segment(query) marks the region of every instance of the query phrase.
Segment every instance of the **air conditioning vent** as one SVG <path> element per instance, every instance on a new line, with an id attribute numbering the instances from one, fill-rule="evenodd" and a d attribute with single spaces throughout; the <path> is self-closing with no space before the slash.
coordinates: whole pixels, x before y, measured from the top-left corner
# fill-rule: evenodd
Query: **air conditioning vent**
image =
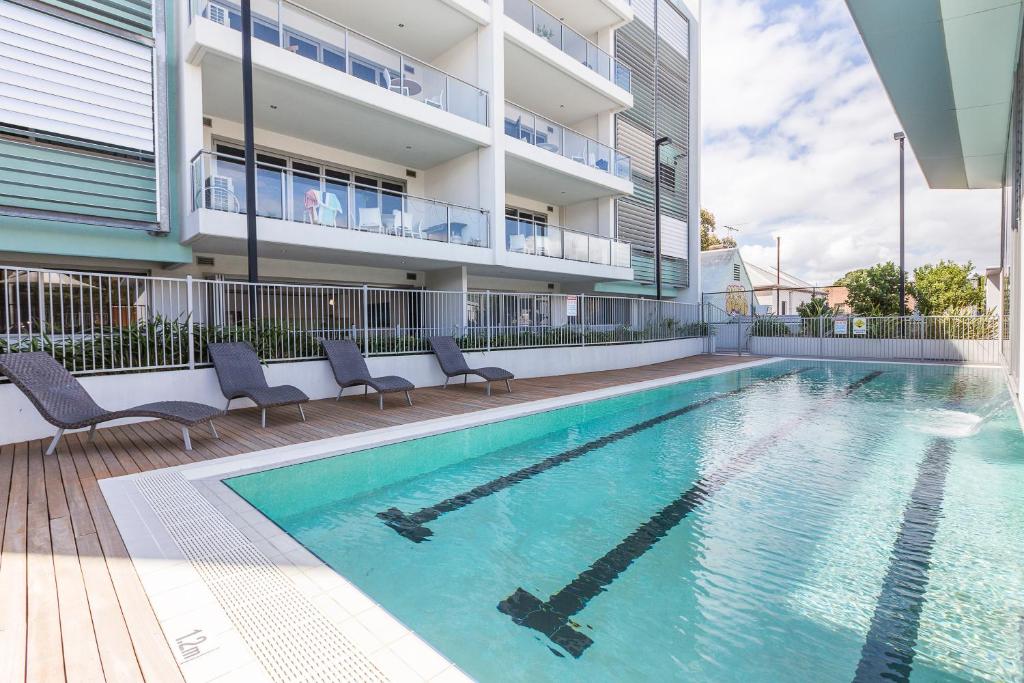
<path id="1" fill-rule="evenodd" d="M 207 10 L 207 18 L 216 23 L 229 26 L 229 13 L 226 7 L 212 3 L 209 3 Z"/>
<path id="2" fill-rule="evenodd" d="M 417 173 L 415 170 L 407 169 L 406 170 L 406 176 L 410 178 L 415 178 L 417 177 Z"/>
<path id="3" fill-rule="evenodd" d="M 215 261 L 214 257 L 204 256 L 197 256 L 196 261 L 197 265 L 211 267 L 215 266 Z"/>
<path id="4" fill-rule="evenodd" d="M 212 128 L 213 124 L 212 123 L 212 118 L 208 117 L 203 117 L 203 126 L 205 127 Z"/>
<path id="5" fill-rule="evenodd" d="M 417 274 L 415 273 L 406 273 L 406 276 L 407 280 L 416 280 L 417 278 Z"/>

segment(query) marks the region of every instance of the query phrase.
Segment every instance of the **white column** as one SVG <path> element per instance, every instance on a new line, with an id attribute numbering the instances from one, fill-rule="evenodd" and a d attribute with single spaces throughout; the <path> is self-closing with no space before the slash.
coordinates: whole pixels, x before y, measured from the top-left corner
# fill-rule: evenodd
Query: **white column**
<path id="1" fill-rule="evenodd" d="M 489 5 L 491 12 L 491 24 L 479 31 L 478 60 L 481 85 L 489 91 L 489 121 L 492 133 L 492 145 L 480 152 L 481 196 L 481 206 L 490 212 L 491 243 L 496 264 L 504 264 L 506 259 L 504 228 L 505 194 L 505 149 L 504 116 L 505 91 L 504 80 L 504 0 L 491 0 Z"/>

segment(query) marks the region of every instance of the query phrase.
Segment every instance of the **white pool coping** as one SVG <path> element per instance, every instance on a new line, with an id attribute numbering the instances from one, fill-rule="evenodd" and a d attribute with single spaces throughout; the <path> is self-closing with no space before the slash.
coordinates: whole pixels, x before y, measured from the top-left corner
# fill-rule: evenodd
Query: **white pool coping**
<path id="1" fill-rule="evenodd" d="M 467 681 L 472 679 L 340 574 L 331 569 L 225 485 L 225 478 L 496 422 L 779 362 L 786 358 L 766 358 L 711 369 L 413 423 L 102 480 L 100 486 L 174 657 L 187 683 L 314 680 Z"/>

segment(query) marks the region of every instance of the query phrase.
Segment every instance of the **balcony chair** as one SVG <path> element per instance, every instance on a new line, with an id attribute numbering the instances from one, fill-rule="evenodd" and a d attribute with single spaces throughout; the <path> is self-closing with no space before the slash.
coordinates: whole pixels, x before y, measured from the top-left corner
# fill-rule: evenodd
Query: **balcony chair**
<path id="1" fill-rule="evenodd" d="M 464 384 L 468 384 L 468 376 L 475 375 L 485 379 L 487 396 L 491 395 L 491 382 L 505 380 L 508 393 L 511 393 L 510 380 L 514 378 L 513 373 L 501 368 L 493 367 L 473 368 L 469 367 L 461 350 L 458 346 L 453 337 L 447 336 L 429 337 L 429 342 L 440 366 L 446 378 L 443 388 L 447 388 L 450 378 L 464 376 Z"/>
<path id="2" fill-rule="evenodd" d="M 360 208 L 358 211 L 359 218 L 358 225 L 359 229 L 380 232 L 382 227 L 381 215 L 381 211 L 379 207 L 370 207 L 368 208 Z"/>
<path id="3" fill-rule="evenodd" d="M 208 422 L 213 438 L 219 438 L 212 419 L 224 415 L 223 411 L 200 403 L 177 401 L 154 402 L 116 411 L 105 410 L 96 403 L 78 380 L 50 355 L 44 352 L 0 353 L 0 371 L 25 394 L 46 421 L 59 428 L 46 451 L 47 456 L 53 454 L 66 429 L 90 428 L 89 441 L 93 439 L 97 424 L 117 419 L 144 417 L 168 420 L 180 424 L 186 452 L 192 450 L 189 427 Z"/>
<path id="4" fill-rule="evenodd" d="M 397 93 L 407 97 L 410 95 L 410 89 L 402 85 L 399 79 L 393 79 L 389 69 L 386 68 L 382 71 L 386 89 Z"/>
<path id="5" fill-rule="evenodd" d="M 322 199 L 319 209 L 320 226 L 331 227 L 338 227 L 338 217 L 343 215 L 343 211 L 342 206 L 336 194 L 329 192 L 322 192 L 318 194 Z"/>
<path id="6" fill-rule="evenodd" d="M 527 253 L 527 246 L 526 237 L 521 234 L 515 234 L 509 236 L 509 251 L 517 253 Z"/>
<path id="7" fill-rule="evenodd" d="M 292 385 L 269 386 L 256 352 L 248 342 L 209 343 L 207 347 L 215 369 L 222 392 L 227 401 L 226 411 L 230 406 L 231 401 L 238 398 L 250 398 L 261 410 L 261 427 L 266 428 L 266 416 L 268 408 L 287 405 L 297 405 L 301 419 L 305 421 L 304 411 L 301 404 L 310 401 L 307 395 Z"/>
<path id="8" fill-rule="evenodd" d="M 333 340 L 321 339 L 320 343 L 331 366 L 340 389 L 336 400 L 340 400 L 345 387 L 364 386 L 364 396 L 368 395 L 368 389 L 373 388 L 378 394 L 379 409 L 383 410 L 385 393 L 404 392 L 408 405 L 412 405 L 410 393 L 415 387 L 411 382 L 399 376 L 389 376 L 373 377 L 370 373 L 363 357 L 355 342 L 348 340 Z"/>
<path id="9" fill-rule="evenodd" d="M 316 189 L 310 188 L 305 192 L 303 201 L 304 211 L 303 218 L 305 223 L 310 224 L 316 224 L 319 222 L 318 213 L 318 209 L 321 203 L 320 193 Z"/>
<path id="10" fill-rule="evenodd" d="M 406 212 L 397 210 L 393 211 L 395 232 L 399 236 L 404 236 L 413 237 L 419 239 L 423 239 L 422 224 L 422 217 Z"/>

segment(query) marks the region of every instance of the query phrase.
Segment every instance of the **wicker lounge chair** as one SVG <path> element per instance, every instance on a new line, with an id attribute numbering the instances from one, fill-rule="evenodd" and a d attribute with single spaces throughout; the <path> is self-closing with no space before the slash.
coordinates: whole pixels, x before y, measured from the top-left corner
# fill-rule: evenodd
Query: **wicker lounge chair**
<path id="1" fill-rule="evenodd" d="M 250 344 L 245 342 L 208 343 L 209 354 L 214 365 L 223 395 L 228 399 L 226 410 L 230 405 L 231 401 L 238 398 L 250 398 L 261 410 L 261 426 L 265 428 L 267 409 L 287 405 L 297 405 L 301 419 L 305 421 L 304 411 L 301 404 L 309 401 L 308 396 L 296 387 L 289 385 L 269 387 L 258 357 Z"/>
<path id="2" fill-rule="evenodd" d="M 487 394 L 491 395 L 491 382 L 504 380 L 509 393 L 511 393 L 510 380 L 514 378 L 513 373 L 501 368 L 494 367 L 470 368 L 467 363 L 462 352 L 453 338 L 447 336 L 429 337 L 429 342 L 441 368 L 446 376 L 444 387 L 446 388 L 450 379 L 454 377 L 463 376 L 466 384 L 470 375 L 476 375 L 484 379 L 487 385 Z"/>
<path id="3" fill-rule="evenodd" d="M 213 419 L 224 414 L 221 410 L 199 403 L 176 401 L 159 402 L 141 405 L 123 410 L 109 411 L 97 405 L 79 381 L 50 355 L 44 352 L 0 353 L 0 371 L 28 397 L 45 420 L 59 429 L 47 449 L 46 455 L 53 454 L 65 430 L 90 427 L 89 441 L 94 437 L 96 426 L 100 423 L 123 418 L 148 417 L 172 421 L 181 425 L 185 450 L 192 451 L 189 427 L 208 422 L 213 436 L 218 438 Z"/>
<path id="4" fill-rule="evenodd" d="M 329 361 L 340 389 L 336 399 L 340 399 L 345 388 L 355 386 L 364 386 L 364 395 L 368 393 L 368 388 L 373 388 L 378 394 L 380 410 L 384 408 L 384 393 L 404 392 L 408 405 L 413 405 L 409 392 L 416 387 L 410 381 L 398 376 L 390 376 L 372 377 L 367 367 L 365 360 L 355 343 L 350 340 L 333 340 L 321 339 L 321 345 Z"/>

